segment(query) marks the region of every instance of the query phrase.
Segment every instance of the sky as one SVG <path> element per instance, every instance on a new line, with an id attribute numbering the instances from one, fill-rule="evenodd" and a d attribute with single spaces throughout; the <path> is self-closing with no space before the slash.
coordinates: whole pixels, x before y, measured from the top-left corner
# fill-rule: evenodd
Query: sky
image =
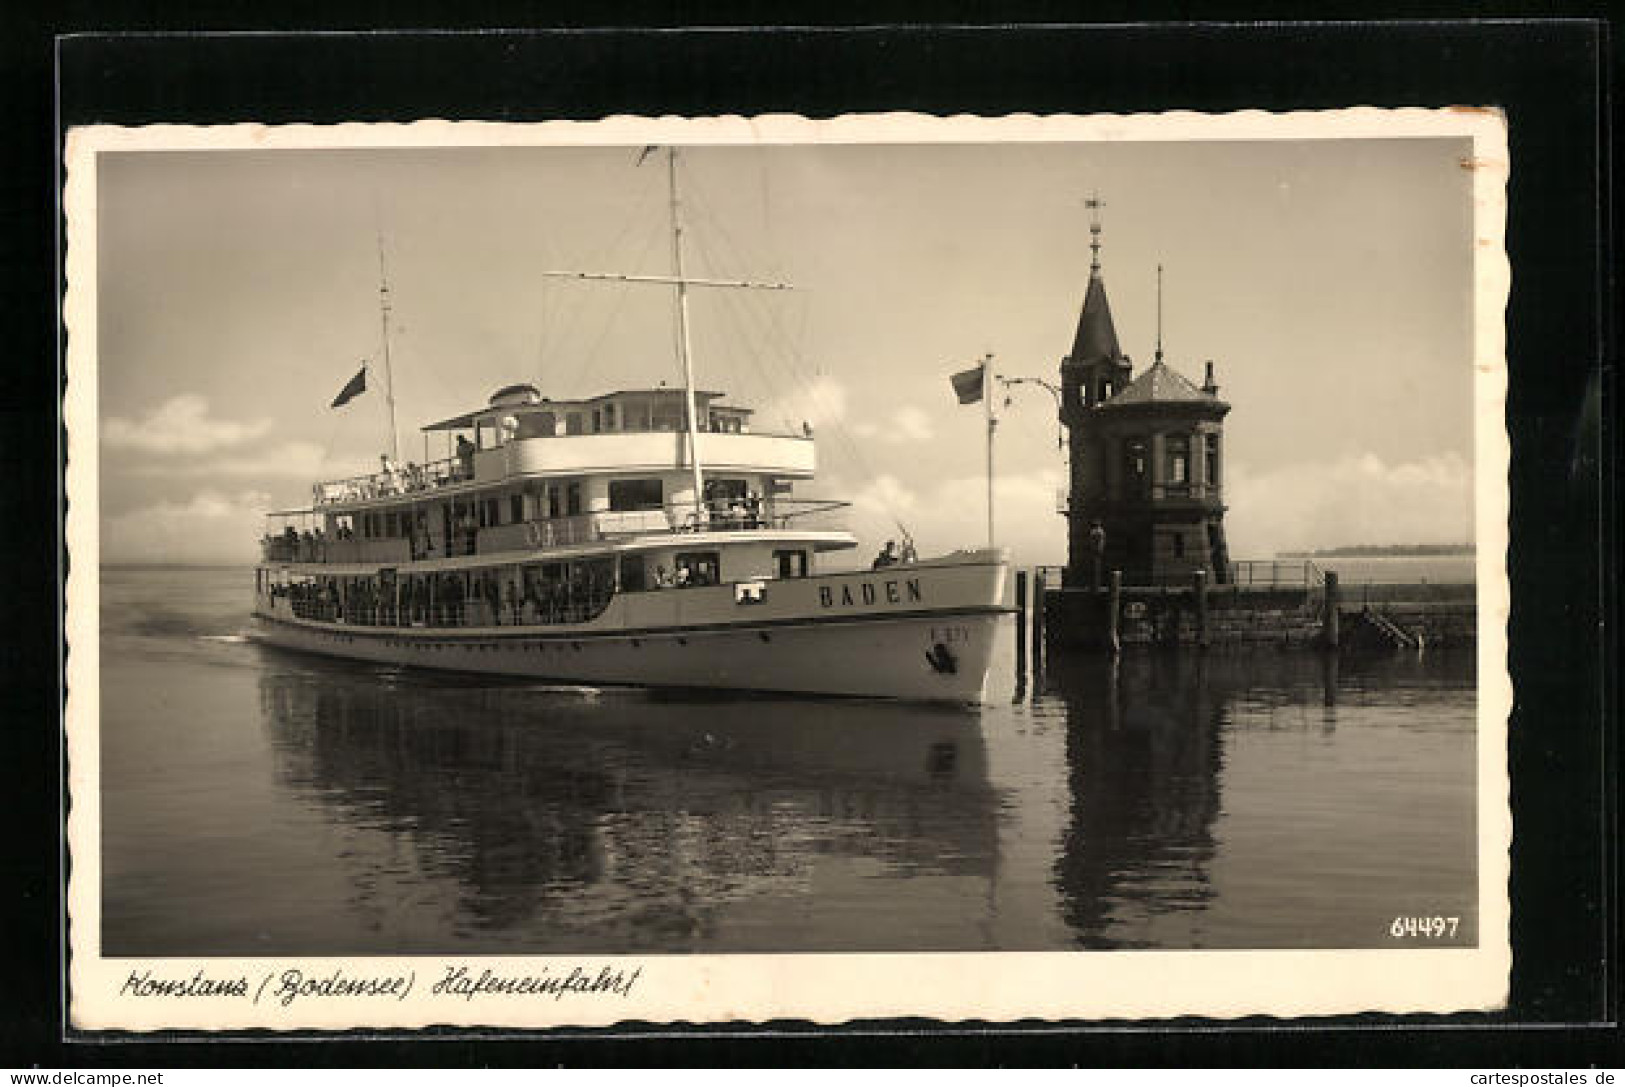
<path id="1" fill-rule="evenodd" d="M 1152 361 L 1156 335 L 1156 265 L 1164 265 L 1163 338 L 1167 362 L 1198 382 L 1209 358 L 1227 402 L 1226 525 L 1233 557 L 1356 543 L 1460 542 L 1472 539 L 1472 180 L 1463 139 L 1312 140 L 685 147 L 678 158 L 688 275 L 793 284 L 791 292 L 696 290 L 691 308 L 697 382 L 757 411 L 757 430 L 817 429 L 820 473 L 797 494 L 848 500 L 864 558 L 905 525 L 925 555 L 986 542 L 983 411 L 956 404 L 947 376 L 990 352 L 997 373 L 1057 381 L 1089 275 L 1087 196 L 1103 200 L 1102 268 L 1120 340 L 1139 373 Z M 556 399 L 680 380 L 670 287 L 557 280 L 547 270 L 670 273 L 665 159 L 634 147 L 494 147 L 445 149 L 116 151 L 98 157 L 96 232 L 101 542 L 104 562 L 253 562 L 263 511 L 307 502 L 312 481 L 370 471 L 390 441 L 381 389 L 380 250 L 392 300 L 390 346 L 402 459 L 423 459 L 421 425 L 483 405 L 494 388 L 527 379 Z M 996 535 L 1021 563 L 1063 563 L 1066 537 L 1055 499 L 1065 477 L 1053 399 L 1034 384 L 997 399 Z M 375 364 L 374 387 L 340 410 L 327 405 L 365 359 Z"/>

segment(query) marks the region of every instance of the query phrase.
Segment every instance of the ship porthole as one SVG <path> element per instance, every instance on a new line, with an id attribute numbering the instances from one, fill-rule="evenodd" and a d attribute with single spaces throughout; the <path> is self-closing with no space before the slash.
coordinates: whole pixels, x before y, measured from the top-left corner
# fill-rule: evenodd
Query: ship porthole
<path id="1" fill-rule="evenodd" d="M 766 631 L 759 631 L 758 634 L 759 638 L 765 643 L 771 641 L 771 635 Z"/>

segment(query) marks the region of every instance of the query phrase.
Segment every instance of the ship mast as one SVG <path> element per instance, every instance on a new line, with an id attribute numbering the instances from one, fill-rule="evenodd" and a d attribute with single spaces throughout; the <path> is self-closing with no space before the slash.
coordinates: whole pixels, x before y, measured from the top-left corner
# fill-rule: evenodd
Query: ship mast
<path id="1" fill-rule="evenodd" d="M 677 149 L 671 146 L 668 150 L 668 183 L 672 241 L 673 275 L 668 276 L 572 271 L 543 271 L 542 276 L 583 280 L 603 280 L 628 283 L 670 284 L 676 287 L 680 361 L 682 365 L 687 422 L 687 444 L 694 495 L 696 527 L 702 526 L 706 518 L 704 502 L 704 473 L 698 453 L 698 423 L 688 308 L 688 288 L 705 287 L 782 291 L 793 289 L 790 284 L 729 280 L 684 276 L 682 228 L 677 181 Z M 638 158 L 639 165 L 656 148 L 648 146 Z"/>
<path id="2" fill-rule="evenodd" d="M 688 284 L 684 277 L 682 231 L 676 172 L 677 148 L 670 147 L 668 157 L 668 178 L 674 274 L 676 290 L 680 356 L 683 372 L 689 458 L 694 492 L 696 527 L 703 527 L 706 520 L 706 507 L 704 503 L 704 475 L 698 448 L 698 427 L 688 315 Z"/>
<path id="3" fill-rule="evenodd" d="M 382 351 L 386 372 L 385 397 L 389 412 L 390 422 L 391 463 L 399 465 L 398 425 L 396 415 L 390 348 L 390 301 L 382 234 L 378 235 L 378 257 L 380 272 L 380 310 L 382 330 Z"/>

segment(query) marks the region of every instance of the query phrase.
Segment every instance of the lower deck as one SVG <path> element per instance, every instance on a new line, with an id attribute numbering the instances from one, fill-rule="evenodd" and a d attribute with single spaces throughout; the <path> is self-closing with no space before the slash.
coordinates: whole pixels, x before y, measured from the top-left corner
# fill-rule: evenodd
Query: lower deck
<path id="1" fill-rule="evenodd" d="M 492 608 L 488 602 L 375 607 L 358 616 L 333 600 L 260 591 L 255 608 L 266 640 L 287 647 L 376 662 L 521 676 L 571 682 L 730 689 L 979 702 L 999 630 L 1014 627 L 1007 595 L 1007 566 L 998 552 L 973 552 L 942 559 L 875 570 L 665 589 L 609 590 L 589 611 L 543 618 L 524 609 Z"/>

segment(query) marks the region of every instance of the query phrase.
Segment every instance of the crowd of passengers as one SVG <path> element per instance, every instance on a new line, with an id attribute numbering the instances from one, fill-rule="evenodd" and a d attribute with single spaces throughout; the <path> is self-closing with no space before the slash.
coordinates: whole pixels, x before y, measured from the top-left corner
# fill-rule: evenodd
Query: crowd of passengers
<path id="1" fill-rule="evenodd" d="M 460 435 L 457 441 L 457 453 L 452 460 L 423 465 L 409 461 L 402 467 L 386 454 L 380 455 L 380 472 L 367 477 L 330 484 L 318 483 L 313 486 L 315 504 L 372 499 L 429 490 L 474 478 L 474 444 Z"/>
<path id="2" fill-rule="evenodd" d="M 562 578 L 540 576 L 533 570 L 525 570 L 523 579 L 503 578 L 493 572 L 476 573 L 466 586 L 462 575 L 448 574 L 401 578 L 397 584 L 368 579 L 300 581 L 270 585 L 271 599 L 287 598 L 296 617 L 365 625 L 495 626 L 583 622 L 601 612 L 615 593 L 613 568 L 603 562 L 570 565 Z M 670 571 L 663 565 L 658 565 L 650 589 L 666 589 L 708 586 L 720 583 L 716 565 L 710 561 L 680 562 Z"/>

